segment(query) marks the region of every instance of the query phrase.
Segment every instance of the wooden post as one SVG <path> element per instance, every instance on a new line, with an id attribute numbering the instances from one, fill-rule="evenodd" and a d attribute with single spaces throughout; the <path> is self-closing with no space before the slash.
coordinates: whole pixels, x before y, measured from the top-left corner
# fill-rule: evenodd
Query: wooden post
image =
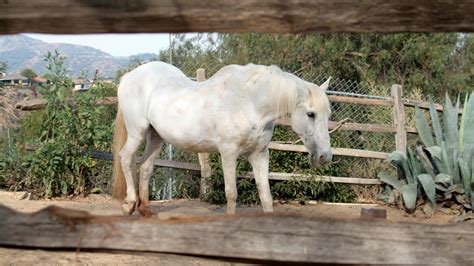
<path id="1" fill-rule="evenodd" d="M 198 82 L 201 82 L 205 81 L 206 77 L 205 76 L 205 69 L 201 68 L 199 68 L 198 70 L 197 68 L 196 74 L 196 78 Z"/>
<path id="2" fill-rule="evenodd" d="M 199 158 L 199 162 L 201 167 L 201 174 L 200 191 L 200 195 L 203 196 L 207 190 L 209 186 L 211 174 L 212 171 L 209 162 L 209 158 L 210 154 L 208 153 L 200 153 L 198 154 Z M 198 82 L 202 82 L 206 80 L 205 73 L 205 69 L 201 68 L 198 68 L 196 74 L 196 78 Z"/>
<path id="3" fill-rule="evenodd" d="M 407 135 L 405 127 L 405 118 L 404 105 L 402 97 L 403 93 L 403 87 L 397 84 L 393 84 L 391 88 L 391 93 L 393 100 L 394 104 L 393 115 L 393 122 L 396 127 L 396 136 L 395 134 L 396 149 L 397 151 L 406 152 L 407 139 Z"/>

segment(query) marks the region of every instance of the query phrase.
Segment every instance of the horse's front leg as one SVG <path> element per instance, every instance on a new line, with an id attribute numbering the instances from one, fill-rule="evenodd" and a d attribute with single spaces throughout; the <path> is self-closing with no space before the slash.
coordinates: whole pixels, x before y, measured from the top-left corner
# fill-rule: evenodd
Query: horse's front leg
<path id="1" fill-rule="evenodd" d="M 249 156 L 249 161 L 252 165 L 254 177 L 258 188 L 260 200 L 262 204 L 264 212 L 273 212 L 273 202 L 269 184 L 268 176 L 269 158 L 269 151 L 267 147 L 262 151 L 256 151 Z"/>
<path id="2" fill-rule="evenodd" d="M 221 151 L 221 158 L 224 175 L 225 191 L 227 203 L 227 214 L 235 214 L 236 210 L 237 189 L 236 182 L 236 167 L 238 155 L 238 151 L 230 151 L 228 150 L 224 152 Z"/>

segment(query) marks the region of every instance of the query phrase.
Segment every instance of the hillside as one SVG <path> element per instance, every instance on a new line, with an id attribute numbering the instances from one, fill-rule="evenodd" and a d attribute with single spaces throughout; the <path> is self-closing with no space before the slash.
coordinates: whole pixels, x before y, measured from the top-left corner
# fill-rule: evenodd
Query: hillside
<path id="1" fill-rule="evenodd" d="M 98 69 L 101 76 L 111 78 L 115 77 L 116 71 L 127 67 L 132 58 L 138 58 L 143 61 L 148 61 L 159 56 L 152 54 L 137 55 L 132 57 L 115 57 L 108 54 L 97 49 L 86 46 L 57 43 L 48 43 L 22 35 L 8 35 L 4 36 L 0 36 L 0 61 L 6 61 L 8 66 L 7 72 L 12 73 L 16 73 L 25 68 L 32 68 L 37 74 L 44 74 L 46 71 L 44 58 L 47 53 L 58 50 L 61 55 L 66 56 L 67 60 L 65 66 L 74 78 L 84 73 L 90 76 Z"/>

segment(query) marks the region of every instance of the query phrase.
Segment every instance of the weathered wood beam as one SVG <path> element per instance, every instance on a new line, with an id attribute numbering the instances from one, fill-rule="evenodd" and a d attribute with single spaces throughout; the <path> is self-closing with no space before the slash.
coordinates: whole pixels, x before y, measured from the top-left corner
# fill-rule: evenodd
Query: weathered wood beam
<path id="1" fill-rule="evenodd" d="M 345 103 L 355 104 L 362 105 L 366 105 L 381 106 L 392 107 L 393 105 L 393 100 L 389 99 L 385 100 L 386 99 L 375 99 L 356 97 L 346 96 L 328 95 L 328 99 L 332 102 Z"/>
<path id="2" fill-rule="evenodd" d="M 156 159 L 154 163 L 154 166 L 170 168 L 176 169 L 196 171 L 201 171 L 200 165 L 193 163 L 182 162 L 170 160 Z M 113 157 L 111 153 L 107 152 L 99 151 L 92 151 L 87 154 L 92 158 L 96 159 L 112 161 Z M 41 146 L 35 144 L 29 143 L 25 143 L 25 150 L 30 151 L 36 151 Z M 142 163 L 142 158 L 137 156 L 136 163 Z"/>
<path id="3" fill-rule="evenodd" d="M 474 32 L 474 2 L 470 0 L 289 0 L 285 1 L 273 0 L 245 0 L 237 1 L 225 0 L 221 1 L 211 0 L 177 0 L 169 1 L 137 0 L 133 1 L 105 0 L 100 1 L 92 0 L 8 0 L 0 1 L 0 34 L 11 34 L 24 32 L 81 34 L 88 33 L 132 33 L 155 32 L 284 32 L 289 33 L 320 32 Z"/>
<path id="4" fill-rule="evenodd" d="M 168 160 L 156 159 L 154 163 L 155 166 L 171 168 L 185 170 L 197 171 L 200 172 L 201 170 L 201 168 L 199 164 L 190 163 Z"/>
<path id="5" fill-rule="evenodd" d="M 340 148 L 331 148 L 334 155 L 346 156 L 357 157 L 367 158 L 384 159 L 388 159 L 388 153 L 382 152 L 363 150 L 356 149 Z M 270 142 L 269 149 L 285 151 L 302 152 L 308 152 L 304 145 L 285 144 L 274 142 Z"/>
<path id="6" fill-rule="evenodd" d="M 328 127 L 330 131 L 331 130 L 337 128 L 340 130 L 361 131 L 366 132 L 380 132 L 395 133 L 397 128 L 393 125 L 379 124 L 370 124 L 360 123 L 346 122 L 339 126 L 339 122 L 333 121 L 329 121 Z M 276 122 L 278 125 L 291 126 L 291 121 L 288 119 L 280 119 Z M 417 133 L 417 129 L 414 127 L 405 127 L 406 131 L 410 133 Z"/>
<path id="7" fill-rule="evenodd" d="M 290 180 L 295 179 L 299 180 L 316 181 L 324 181 L 336 183 L 350 184 L 367 185 L 377 185 L 382 184 L 380 180 L 376 179 L 360 178 L 344 177 L 322 176 L 309 176 L 301 174 L 286 173 L 270 172 L 268 176 L 269 180 Z M 165 167 L 184 170 L 188 170 L 200 172 L 201 168 L 199 164 L 157 159 L 154 163 L 155 166 L 161 167 Z M 90 156 L 94 158 L 106 160 L 112 160 L 112 154 L 105 152 L 91 152 Z M 246 172 L 242 174 L 242 177 L 253 178 L 253 172 Z M 36 150 L 37 147 L 29 147 L 32 146 L 28 144 L 26 149 L 32 150 Z M 136 163 L 140 163 L 142 158 L 137 158 Z"/>
<path id="8" fill-rule="evenodd" d="M 170 160 L 156 159 L 154 162 L 154 166 L 170 168 L 177 169 L 186 170 L 197 171 L 201 172 L 201 168 L 199 164 L 183 162 L 176 161 Z M 88 155 L 92 158 L 100 159 L 105 160 L 113 160 L 113 157 L 111 153 L 106 152 L 94 151 L 93 151 Z M 140 163 L 142 162 L 142 158 L 137 156 L 136 163 Z"/>
<path id="9" fill-rule="evenodd" d="M 395 134 L 395 138 L 396 150 L 403 152 L 406 152 L 407 144 L 407 133 L 405 128 L 406 124 L 406 118 L 404 106 L 403 101 L 403 87 L 397 84 L 393 84 L 391 88 L 391 93 L 394 100 L 393 116 L 393 120 L 397 130 Z"/>
<path id="10" fill-rule="evenodd" d="M 23 100 L 19 102 L 15 105 L 15 108 L 24 111 L 28 111 L 41 110 L 45 108 L 46 104 L 46 100 L 43 98 L 34 98 L 36 99 L 24 100 Z M 110 106 L 117 105 L 117 97 L 104 97 L 100 99 L 98 99 L 96 104 L 100 106 Z M 71 101 L 72 102 L 69 102 L 70 105 L 74 105 L 75 103 Z"/>
<path id="11" fill-rule="evenodd" d="M 463 223 L 444 225 L 397 223 L 389 223 L 383 221 L 320 219 L 299 214 L 272 213 L 226 215 L 207 217 L 176 218 L 164 220 L 114 216 L 93 216 L 86 212 L 54 207 L 49 207 L 35 213 L 28 214 L 16 212 L 8 208 L 0 206 L 0 245 L 37 248 L 90 249 L 160 252 L 188 255 L 244 259 L 263 262 L 267 261 L 280 262 L 373 264 L 429 264 L 470 265 L 474 264 L 474 255 L 472 251 L 474 236 L 471 223 Z"/>
<path id="12" fill-rule="evenodd" d="M 24 100 L 19 102 L 15 105 L 15 108 L 24 111 L 41 110 L 45 108 L 46 104 L 46 103 L 45 99 L 41 98 L 37 98 L 37 99 Z"/>
<path id="13" fill-rule="evenodd" d="M 425 109 L 429 110 L 430 109 L 430 105 L 429 102 L 418 101 L 414 100 L 404 99 L 403 102 L 404 105 L 408 107 L 414 107 L 418 106 L 421 109 Z M 441 112 L 445 109 L 444 108 L 442 104 L 436 104 L 435 102 L 434 107 L 437 111 Z M 463 109 L 461 107 L 458 113 L 460 115 L 464 114 L 463 113 Z"/>
<path id="14" fill-rule="evenodd" d="M 311 176 L 303 174 L 289 173 L 285 173 L 269 172 L 268 176 L 270 180 L 278 180 L 282 181 L 291 180 L 314 181 L 322 181 L 336 183 L 346 184 L 365 185 L 379 185 L 383 183 L 379 179 L 359 178 L 345 177 L 323 176 Z M 254 177 L 252 172 L 247 172 L 242 175 L 242 177 L 252 178 Z"/>

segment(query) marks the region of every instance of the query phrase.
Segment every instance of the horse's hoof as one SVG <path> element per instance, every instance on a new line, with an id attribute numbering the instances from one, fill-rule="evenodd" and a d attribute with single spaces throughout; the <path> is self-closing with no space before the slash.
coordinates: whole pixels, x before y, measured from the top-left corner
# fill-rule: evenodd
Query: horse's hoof
<path id="1" fill-rule="evenodd" d="M 149 207 L 143 207 L 142 209 L 141 205 L 139 208 L 138 206 L 138 211 L 142 217 L 147 218 L 149 218 L 155 216 L 155 214 L 152 210 L 151 211 Z"/>
<path id="2" fill-rule="evenodd" d="M 151 210 L 148 206 L 140 205 L 138 208 L 138 210 L 141 216 L 145 218 L 149 218 L 157 215 L 152 211 Z"/>
<path id="3" fill-rule="evenodd" d="M 135 210 L 136 203 L 123 203 L 122 206 L 122 211 L 124 215 L 128 215 L 128 216 L 132 215 Z"/>

